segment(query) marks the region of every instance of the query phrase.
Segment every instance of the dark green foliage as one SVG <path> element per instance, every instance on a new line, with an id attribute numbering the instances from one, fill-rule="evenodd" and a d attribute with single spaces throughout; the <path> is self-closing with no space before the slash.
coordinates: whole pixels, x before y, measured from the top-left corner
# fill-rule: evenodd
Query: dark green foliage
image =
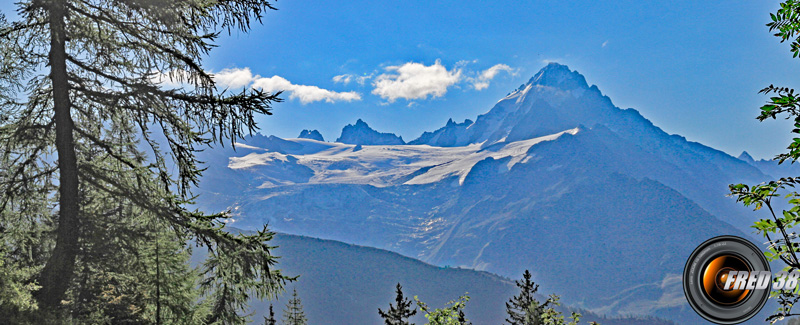
<path id="1" fill-rule="evenodd" d="M 0 220 L 0 268 L 11 268 L 0 291 L 0 319 L 45 313 L 79 322 L 176 323 L 243 323 L 249 318 L 241 314 L 249 299 L 270 297 L 280 291 L 287 278 L 274 268 L 277 259 L 270 254 L 272 233 L 265 230 L 253 235 L 234 235 L 222 230 L 227 212 L 210 215 L 185 208 L 195 199 L 191 191 L 203 170 L 194 154 L 208 145 L 231 143 L 256 129 L 254 116 L 269 113 L 270 104 L 280 98 L 254 89 L 232 94 L 216 88 L 212 77 L 202 67 L 201 60 L 210 50 L 221 31 L 248 31 L 251 22 L 259 20 L 265 10 L 273 9 L 268 2 L 252 0 L 213 1 L 193 0 L 157 1 L 119 0 L 30 0 L 17 3 L 20 20 L 11 24 L 0 18 Z M 189 240 L 210 250 L 209 259 L 197 270 L 188 267 Z M 159 83 L 167 75 L 188 86 L 172 88 Z"/>
<path id="2" fill-rule="evenodd" d="M 553 307 L 559 306 L 559 297 L 556 295 L 550 295 L 544 303 L 540 303 L 534 297 L 538 290 L 539 285 L 535 284 L 531 279 L 531 273 L 526 269 L 523 274 L 523 279 L 515 281 L 516 285 L 520 289 L 520 293 L 509 300 L 506 304 L 506 308 L 508 316 L 506 320 L 509 324 L 520 325 L 568 324 L 572 325 L 578 323 L 581 315 L 577 313 L 573 312 L 571 317 L 572 321 L 565 323 L 564 316 Z"/>
<path id="3" fill-rule="evenodd" d="M 379 315 L 384 319 L 386 325 L 410 325 L 408 318 L 416 314 L 416 309 L 410 310 L 412 302 L 411 300 L 404 297 L 402 291 L 402 287 L 399 282 L 396 286 L 396 292 L 395 305 L 390 304 L 389 310 L 385 312 L 379 308 L 378 311 Z"/>
<path id="4" fill-rule="evenodd" d="M 735 196 L 738 201 L 757 210 L 767 207 L 767 218 L 756 221 L 753 227 L 768 240 L 770 244 L 765 254 L 768 260 L 773 261 L 781 260 L 785 265 L 784 271 L 800 270 L 800 262 L 798 255 L 800 244 L 791 229 L 800 222 L 800 194 L 792 189 L 800 182 L 800 178 L 786 177 L 752 186 L 741 184 L 730 185 L 731 196 Z M 774 94 L 765 105 L 761 107 L 757 120 L 763 121 L 769 118 L 775 119 L 780 115 L 794 121 L 794 128 L 791 132 L 797 135 L 787 148 L 787 152 L 777 155 L 774 159 L 781 163 L 788 160 L 794 164 L 800 157 L 800 97 L 793 89 L 771 85 L 759 91 L 765 94 Z M 771 14 L 771 22 L 767 24 L 769 30 L 783 42 L 791 40 L 790 50 L 796 58 L 800 52 L 800 2 L 789 0 L 782 3 L 776 14 Z M 796 290 L 771 291 L 771 298 L 777 299 L 781 307 L 772 315 L 766 320 L 772 323 L 797 314 L 792 312 L 793 307 L 800 299 L 800 293 Z M 789 210 L 776 211 L 781 204 L 772 200 L 788 199 Z"/>
<path id="5" fill-rule="evenodd" d="M 283 312 L 283 321 L 285 325 L 303 325 L 307 324 L 307 319 L 304 313 L 302 304 L 301 300 L 298 296 L 296 289 L 293 289 L 293 293 L 292 297 L 287 304 Z"/>
<path id="6" fill-rule="evenodd" d="M 782 42 L 793 39 L 790 46 L 791 51 L 796 59 L 800 53 L 800 37 L 796 36 L 800 33 L 800 10 L 798 10 L 800 3 L 794 0 L 789 0 L 780 4 L 781 8 L 774 14 L 770 14 L 772 21 L 767 24 L 771 33 L 772 32 L 778 31 L 773 35 L 780 38 Z"/>

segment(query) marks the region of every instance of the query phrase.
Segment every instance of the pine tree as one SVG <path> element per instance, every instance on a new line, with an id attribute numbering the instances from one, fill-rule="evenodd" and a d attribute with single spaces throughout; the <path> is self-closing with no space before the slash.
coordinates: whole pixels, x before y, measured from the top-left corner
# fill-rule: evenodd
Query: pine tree
<path id="1" fill-rule="evenodd" d="M 269 114 L 270 104 L 279 100 L 278 96 L 251 89 L 232 94 L 216 88 L 213 77 L 202 66 L 201 59 L 213 48 L 220 31 L 249 30 L 251 21 L 260 21 L 265 10 L 274 9 L 268 2 L 255 0 L 206 1 L 200 0 L 144 1 L 130 0 L 28 0 L 17 3 L 20 20 L 9 24 L 0 18 L 0 191 L 1 227 L 28 234 L 17 236 L 9 246 L 21 251 L 37 251 L 34 259 L 5 255 L 7 261 L 36 268 L 38 306 L 49 312 L 83 303 L 67 296 L 70 291 L 81 292 L 79 272 L 93 272 L 91 265 L 113 265 L 87 260 L 93 258 L 122 259 L 111 250 L 101 254 L 101 247 L 91 248 L 99 254 L 86 254 L 89 245 L 99 244 L 92 224 L 117 213 L 123 225 L 139 224 L 137 212 L 159 220 L 159 224 L 175 233 L 171 240 L 192 241 L 209 249 L 209 257 L 200 271 L 200 284 L 211 309 L 207 322 L 239 323 L 247 319 L 241 315 L 251 294 L 263 299 L 280 291 L 287 278 L 274 268 L 276 261 L 267 242 L 273 237 L 265 228 L 254 235 L 234 235 L 222 230 L 227 213 L 207 214 L 185 208 L 195 199 L 191 192 L 203 170 L 194 153 L 209 145 L 230 143 L 257 129 L 253 118 L 260 114 Z M 152 240 L 152 236 L 135 237 L 139 228 L 116 227 L 111 240 L 130 243 Z M 186 83 L 187 87 L 169 88 L 161 83 L 165 77 Z M 117 208 L 99 202 L 103 199 L 121 203 L 125 213 L 114 212 Z M 9 216 L 31 214 L 22 222 Z M 159 289 L 168 282 L 163 277 L 155 283 Z M 145 153 L 137 143 L 139 138 L 148 148 Z M 37 206 L 39 210 L 27 212 L 24 206 Z M 131 269 L 119 270 L 120 274 L 131 275 Z M 166 300 L 156 298 L 156 309 Z"/>
<path id="2" fill-rule="evenodd" d="M 128 200 L 88 187 L 82 194 L 85 204 L 82 208 L 85 214 L 97 217 L 83 219 L 79 243 L 81 250 L 76 259 L 76 277 L 63 301 L 75 323 L 156 323 L 191 324 L 200 322 L 207 313 L 204 306 L 196 303 L 201 293 L 197 286 L 200 279 L 199 271 L 189 266 L 190 250 L 186 243 L 189 238 L 151 212 L 142 209 Z M 82 150 L 95 166 L 118 170 L 116 178 L 122 180 L 135 175 L 128 169 L 118 166 L 119 162 L 106 156 L 105 149 L 81 146 Z M 121 148 L 136 145 L 136 141 L 119 136 L 128 133 L 121 131 L 127 127 L 114 119 L 109 124 L 108 141 L 114 145 L 110 149 L 119 156 L 127 155 L 132 159 L 137 158 Z M 154 181 L 141 179 L 142 183 L 158 184 Z"/>
<path id="3" fill-rule="evenodd" d="M 531 281 L 532 274 L 526 269 L 523 274 L 523 279 L 515 282 L 520 291 L 519 295 L 512 297 L 506 304 L 506 308 L 508 316 L 506 320 L 509 324 L 520 325 L 541 325 L 552 324 L 556 325 L 571 324 L 578 324 L 581 315 L 577 313 L 573 312 L 570 318 L 572 319 L 569 323 L 565 323 L 564 317 L 561 312 L 557 311 L 554 307 L 560 305 L 558 295 L 550 295 L 543 304 L 534 298 L 540 286 Z"/>
<path id="4" fill-rule="evenodd" d="M 276 320 L 274 316 L 275 316 L 273 309 L 273 305 L 271 304 L 270 303 L 269 310 L 269 317 L 264 317 L 264 325 L 276 325 Z"/>
<path id="5" fill-rule="evenodd" d="M 416 314 L 416 308 L 411 311 L 410 307 L 412 303 L 411 299 L 404 298 L 402 291 L 402 287 L 399 282 L 396 286 L 396 301 L 394 307 L 391 303 L 389 309 L 386 313 L 379 308 L 378 311 L 379 315 L 384 319 L 386 325 L 410 325 L 408 318 Z"/>
<path id="6" fill-rule="evenodd" d="M 307 324 L 307 320 L 303 310 L 303 306 L 299 297 L 298 296 L 296 289 L 293 289 L 293 295 L 287 304 L 283 312 L 283 320 L 284 324 L 289 325 L 303 325 Z"/>
<path id="7" fill-rule="evenodd" d="M 520 291 L 519 295 L 512 297 L 506 304 L 506 308 L 508 316 L 506 322 L 517 325 L 530 325 L 541 324 L 541 316 L 551 301 L 547 301 L 543 304 L 540 304 L 534 297 L 538 290 L 538 285 L 531 281 L 531 273 L 526 269 L 523 274 L 523 279 L 515 282 Z"/>

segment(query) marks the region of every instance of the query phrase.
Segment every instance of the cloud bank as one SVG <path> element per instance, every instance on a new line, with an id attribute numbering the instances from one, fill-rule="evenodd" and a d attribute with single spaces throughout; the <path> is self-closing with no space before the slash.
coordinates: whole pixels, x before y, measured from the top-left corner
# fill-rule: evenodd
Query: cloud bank
<path id="1" fill-rule="evenodd" d="M 354 91 L 346 92 L 337 92 L 325 89 L 315 86 L 293 84 L 286 79 L 276 75 L 269 78 L 258 78 L 253 81 L 252 87 L 261 89 L 270 92 L 284 91 L 289 93 L 289 99 L 298 99 L 301 103 L 306 104 L 319 101 L 324 101 L 330 103 L 341 101 L 349 102 L 353 101 L 357 101 L 362 99 L 360 94 Z"/>
<path id="2" fill-rule="evenodd" d="M 419 99 L 424 99 L 430 96 L 434 98 L 443 96 L 447 91 L 448 87 L 452 86 L 461 80 L 462 76 L 462 69 L 453 69 L 449 71 L 437 60 L 434 64 L 429 66 L 419 63 L 409 62 L 399 66 L 390 66 L 385 68 L 386 73 L 377 76 L 373 84 L 372 94 L 377 95 L 384 99 L 393 102 L 399 98 L 410 100 Z"/>
<path id="3" fill-rule="evenodd" d="M 352 91 L 348 92 L 337 92 L 310 85 L 301 85 L 292 83 L 286 79 L 277 75 L 267 78 L 256 75 L 254 76 L 249 68 L 241 69 L 225 69 L 212 75 L 218 86 L 223 86 L 229 88 L 238 88 L 250 85 L 253 88 L 258 88 L 268 92 L 273 92 L 283 91 L 289 94 L 289 99 L 297 99 L 303 104 L 307 104 L 320 101 L 331 103 L 342 101 L 348 102 L 361 100 L 361 94 Z"/>
<path id="4" fill-rule="evenodd" d="M 438 59 L 431 66 L 416 62 L 408 62 L 400 65 L 388 66 L 379 71 L 361 75 L 348 74 L 336 75 L 331 79 L 334 83 L 347 85 L 354 82 L 364 87 L 370 79 L 371 93 L 387 101 L 383 104 L 392 103 L 399 99 L 404 99 L 409 101 L 443 97 L 449 89 L 462 83 L 469 85 L 474 89 L 480 91 L 489 87 L 491 81 L 503 72 L 516 76 L 517 70 L 505 64 L 497 64 L 485 70 L 479 71 L 470 71 L 465 67 L 478 61 L 460 61 L 449 70 Z M 361 93 L 354 91 L 338 92 L 311 85 L 294 84 L 282 76 L 263 77 L 253 74 L 250 68 L 234 68 L 209 73 L 219 88 L 235 88 L 250 87 L 273 93 L 281 90 L 291 98 L 306 104 L 323 101 L 328 103 L 362 101 Z M 158 72 L 152 77 L 154 82 L 169 87 L 181 87 L 192 86 L 187 82 L 185 74 L 173 72 L 164 74 Z M 414 106 L 413 102 L 407 106 Z"/>

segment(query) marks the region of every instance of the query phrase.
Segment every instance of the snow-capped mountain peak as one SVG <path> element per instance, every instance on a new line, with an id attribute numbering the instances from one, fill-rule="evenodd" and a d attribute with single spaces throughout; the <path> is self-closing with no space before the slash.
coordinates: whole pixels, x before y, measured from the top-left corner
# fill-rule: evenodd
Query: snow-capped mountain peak
<path id="1" fill-rule="evenodd" d="M 488 112 L 479 116 L 474 123 L 460 124 L 449 121 L 444 127 L 432 132 L 426 132 L 419 138 L 409 143 L 448 147 L 482 143 L 485 147 L 500 142 L 511 142 L 535 138 L 584 125 L 591 127 L 596 124 L 606 122 L 613 111 L 620 111 L 599 90 L 596 86 L 589 87 L 583 75 L 561 64 L 550 63 L 533 76 L 528 82 L 501 100 Z"/>
<path id="2" fill-rule="evenodd" d="M 571 71 L 567 66 L 552 61 L 529 80 L 528 84 L 536 86 L 546 86 L 565 90 L 569 90 L 581 88 L 585 89 L 589 88 L 584 76 L 576 71 Z"/>

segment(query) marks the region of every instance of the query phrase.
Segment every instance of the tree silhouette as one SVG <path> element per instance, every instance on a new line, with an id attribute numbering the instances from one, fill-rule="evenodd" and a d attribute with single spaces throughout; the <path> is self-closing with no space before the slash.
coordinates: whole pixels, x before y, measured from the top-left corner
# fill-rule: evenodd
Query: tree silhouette
<path id="1" fill-rule="evenodd" d="M 269 317 L 264 317 L 264 325 L 276 325 L 276 320 L 274 316 L 275 316 L 273 309 L 273 305 L 271 304 L 270 303 L 269 312 Z"/>
<path id="2" fill-rule="evenodd" d="M 389 310 L 385 312 L 378 308 L 379 315 L 384 319 L 386 325 L 410 325 L 408 318 L 416 314 L 416 309 L 410 310 L 412 302 L 410 299 L 404 298 L 402 291 L 402 287 L 399 282 L 396 286 L 396 294 L 395 305 L 390 304 Z"/>
<path id="3" fill-rule="evenodd" d="M 506 304 L 506 310 L 509 317 L 505 319 L 507 323 L 517 325 L 543 325 L 547 324 L 560 325 L 568 324 L 573 325 L 578 323 L 581 315 L 577 313 L 573 312 L 571 316 L 571 321 L 567 323 L 564 319 L 564 315 L 553 307 L 559 306 L 559 297 L 556 295 L 550 295 L 543 304 L 535 299 L 535 295 L 538 291 L 539 286 L 531 280 L 532 274 L 526 269 L 523 274 L 523 279 L 514 281 L 521 292 L 517 295 L 512 297 Z"/>

